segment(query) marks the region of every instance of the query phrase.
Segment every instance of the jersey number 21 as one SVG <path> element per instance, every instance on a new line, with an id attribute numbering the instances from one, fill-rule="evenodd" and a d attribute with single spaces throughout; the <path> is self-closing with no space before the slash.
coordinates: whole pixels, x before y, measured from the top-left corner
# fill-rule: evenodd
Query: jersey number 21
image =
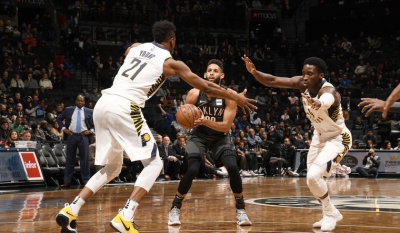
<path id="1" fill-rule="evenodd" d="M 136 69 L 136 70 L 132 76 L 129 78 L 132 80 L 134 80 L 138 74 L 142 71 L 147 64 L 146 62 L 142 63 L 142 61 L 136 58 L 134 58 L 131 63 L 132 65 L 132 67 L 125 70 L 122 74 L 122 76 L 127 77 L 129 77 L 128 72 L 129 72 Z"/>

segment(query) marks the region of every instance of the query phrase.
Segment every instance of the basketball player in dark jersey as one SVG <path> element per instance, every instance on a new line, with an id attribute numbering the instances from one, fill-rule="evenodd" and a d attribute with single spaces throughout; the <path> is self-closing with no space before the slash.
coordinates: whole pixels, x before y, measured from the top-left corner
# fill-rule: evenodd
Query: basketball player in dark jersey
<path id="1" fill-rule="evenodd" d="M 191 132 L 186 146 L 187 151 L 188 169 L 184 176 L 181 180 L 169 214 L 169 218 L 168 225 L 180 225 L 181 223 L 179 219 L 182 202 L 191 187 L 193 179 L 197 176 L 203 156 L 209 149 L 213 152 L 215 164 L 225 166 L 230 177 L 230 186 L 236 201 L 236 206 L 237 224 L 243 226 L 252 224 L 247 216 L 242 191 L 242 182 L 236 162 L 236 152 L 233 144 L 230 139 L 229 131 L 236 114 L 237 106 L 235 102 L 225 99 L 209 97 L 197 89 L 192 89 L 188 94 L 186 100 L 186 104 L 193 104 L 199 107 L 203 111 L 203 116 L 194 123 L 195 128 Z M 205 74 L 206 79 L 219 85 L 224 76 L 223 69 L 223 63 L 219 60 L 213 59 L 208 62 L 207 70 Z"/>

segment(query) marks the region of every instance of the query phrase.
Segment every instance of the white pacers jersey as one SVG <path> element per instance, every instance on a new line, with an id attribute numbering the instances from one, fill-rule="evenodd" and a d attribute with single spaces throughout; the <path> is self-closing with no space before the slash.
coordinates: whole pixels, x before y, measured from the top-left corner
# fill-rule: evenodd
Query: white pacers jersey
<path id="1" fill-rule="evenodd" d="M 304 111 L 306 112 L 307 116 L 310 120 L 314 126 L 317 134 L 321 142 L 327 141 L 345 132 L 348 132 L 343 115 L 341 105 L 340 103 L 338 106 L 332 106 L 328 109 L 323 110 L 323 109 L 316 110 L 312 108 L 312 107 L 304 97 L 302 101 L 303 101 Z M 323 78 L 323 84 L 321 88 L 330 87 L 334 86 L 328 82 Z M 314 99 L 318 99 L 318 96 L 313 98 L 310 94 L 308 89 L 303 93 L 310 96 Z M 347 139 L 350 140 L 350 135 Z M 343 138 L 344 141 L 347 138 Z M 345 134 L 344 137 L 347 137 Z"/>
<path id="2" fill-rule="evenodd" d="M 131 49 L 125 59 L 123 64 L 120 68 L 117 75 L 115 77 L 112 87 L 102 91 L 102 94 L 106 94 L 117 95 L 127 99 L 134 103 L 140 107 L 144 107 L 145 103 L 151 96 L 155 94 L 165 81 L 166 79 L 163 75 L 163 64 L 166 59 L 171 58 L 171 54 L 168 50 L 153 42 L 151 43 L 145 43 Z"/>

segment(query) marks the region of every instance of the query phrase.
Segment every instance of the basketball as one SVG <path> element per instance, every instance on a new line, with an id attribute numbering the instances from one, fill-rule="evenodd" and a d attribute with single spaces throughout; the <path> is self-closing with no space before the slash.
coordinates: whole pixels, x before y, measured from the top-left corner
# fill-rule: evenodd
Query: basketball
<path id="1" fill-rule="evenodd" d="M 200 109 L 195 106 L 191 104 L 186 104 L 179 107 L 176 114 L 176 119 L 179 124 L 184 128 L 186 129 L 189 128 L 193 128 L 194 124 L 194 121 L 201 117 L 202 115 L 202 113 Z"/>

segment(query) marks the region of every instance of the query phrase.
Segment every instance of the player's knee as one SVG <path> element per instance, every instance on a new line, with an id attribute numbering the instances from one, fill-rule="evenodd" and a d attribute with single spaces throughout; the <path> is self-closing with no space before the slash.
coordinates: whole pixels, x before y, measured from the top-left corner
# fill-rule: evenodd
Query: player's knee
<path id="1" fill-rule="evenodd" d="M 102 172 L 107 174 L 107 177 L 111 177 L 113 178 L 118 176 L 121 172 L 122 168 L 122 164 L 108 164 L 100 170 L 102 171 Z"/>
<path id="2" fill-rule="evenodd" d="M 307 175 L 306 180 L 307 178 L 307 184 L 313 184 L 317 183 L 320 178 L 321 180 L 321 171 L 317 166 L 313 165 L 311 165 L 309 170 L 307 171 Z"/>
<path id="3" fill-rule="evenodd" d="M 161 171 L 163 167 L 163 163 L 159 156 L 156 156 L 156 157 L 143 160 L 142 159 L 142 164 L 146 167 L 150 166 L 156 172 L 161 172 Z"/>

